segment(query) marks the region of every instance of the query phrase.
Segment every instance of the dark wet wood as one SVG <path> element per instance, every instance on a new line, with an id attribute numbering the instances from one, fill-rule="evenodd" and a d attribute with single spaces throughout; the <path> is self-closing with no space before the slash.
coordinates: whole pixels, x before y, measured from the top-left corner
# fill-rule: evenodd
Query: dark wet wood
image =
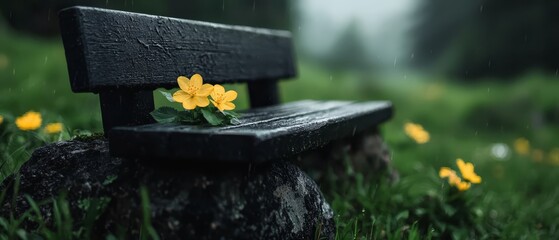
<path id="1" fill-rule="evenodd" d="M 256 81 L 248 83 L 248 89 L 250 100 L 250 106 L 253 108 L 264 107 L 269 106 L 276 105 L 280 103 L 279 90 L 277 81 Z"/>
<path id="2" fill-rule="evenodd" d="M 260 162 L 284 158 L 322 146 L 333 140 L 350 136 L 375 127 L 390 118 L 392 114 L 392 107 L 390 103 L 385 101 L 360 103 L 341 101 L 313 101 L 307 100 L 276 106 L 253 109 L 243 113 L 240 125 L 219 127 L 197 126 L 189 126 L 173 124 L 154 124 L 131 127 L 117 127 L 110 134 L 110 153 L 119 157 L 187 161 L 213 161 Z"/>
<path id="3" fill-rule="evenodd" d="M 102 91 L 99 95 L 103 121 L 103 127 L 106 133 L 116 126 L 131 126 L 154 123 L 154 121 L 150 114 L 154 109 L 153 91 L 148 91 Z"/>
<path id="4" fill-rule="evenodd" d="M 161 87 L 172 88 L 177 86 L 176 79 L 179 75 L 190 76 L 195 73 L 201 74 L 208 83 L 223 83 L 257 81 L 265 81 L 292 77 L 296 75 L 290 32 L 209 23 L 88 7 L 72 7 L 63 10 L 59 13 L 61 32 L 66 54 L 71 85 L 74 92 L 98 92 L 104 90 L 124 89 L 151 90 Z"/>

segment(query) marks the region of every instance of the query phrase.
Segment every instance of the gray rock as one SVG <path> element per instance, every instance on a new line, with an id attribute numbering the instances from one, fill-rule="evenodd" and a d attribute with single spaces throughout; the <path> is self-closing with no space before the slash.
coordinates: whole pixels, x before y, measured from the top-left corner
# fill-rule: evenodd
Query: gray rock
<path id="1" fill-rule="evenodd" d="M 399 179 L 399 173 L 393 168 L 389 149 L 378 130 L 379 129 L 372 129 L 363 133 L 335 141 L 316 151 L 311 151 L 301 155 L 298 159 L 297 164 L 315 180 L 322 187 L 327 189 L 331 187 L 332 181 L 337 182 L 354 182 L 356 173 L 360 173 L 365 182 L 381 179 L 385 179 L 391 182 L 397 182 Z"/>
<path id="2" fill-rule="evenodd" d="M 151 223 L 161 237 L 167 239 L 302 239 L 315 238 L 317 234 L 328 239 L 333 238 L 334 230 L 333 213 L 314 181 L 297 167 L 286 161 L 280 161 L 260 165 L 213 163 L 205 165 L 179 164 L 169 165 L 160 160 L 143 161 L 128 159 L 120 159 L 109 156 L 107 140 L 102 139 L 84 141 L 77 140 L 52 144 L 36 150 L 30 160 L 20 169 L 20 193 L 17 198 L 17 206 L 10 206 L 8 200 L 2 207 L 1 214 L 5 214 L 13 207 L 19 215 L 30 207 L 22 195 L 27 194 L 37 201 L 56 197 L 61 190 L 66 191 L 72 215 L 75 220 L 84 219 L 83 203 L 93 199 L 103 199 L 106 206 L 96 222 L 94 235 L 98 237 L 117 232 L 119 228 L 125 229 L 129 236 L 138 236 L 142 222 L 141 200 L 139 190 L 140 186 L 145 186 L 149 193 Z M 41 207 L 47 221 L 52 223 L 52 203 Z M 5 188 L 10 186 L 8 178 L 0 187 Z"/>

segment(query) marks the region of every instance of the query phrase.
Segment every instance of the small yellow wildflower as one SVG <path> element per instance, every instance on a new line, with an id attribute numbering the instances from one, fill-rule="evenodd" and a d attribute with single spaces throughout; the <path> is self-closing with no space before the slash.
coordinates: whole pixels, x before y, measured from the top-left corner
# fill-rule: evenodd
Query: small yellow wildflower
<path id="1" fill-rule="evenodd" d="M 41 114 L 37 112 L 31 111 L 30 111 L 17 118 L 15 122 L 17 126 L 20 130 L 26 131 L 35 130 L 39 128 L 41 126 L 42 120 Z"/>
<path id="2" fill-rule="evenodd" d="M 176 79 L 181 90 L 179 90 L 173 94 L 173 100 L 177 101 L 182 103 L 183 107 L 188 110 L 194 109 L 198 106 L 201 107 L 205 107 L 209 105 L 209 101 L 208 97 L 213 90 L 213 86 L 210 84 L 203 84 L 202 76 L 198 74 L 194 74 L 190 79 L 184 76 L 180 76 Z"/>
<path id="3" fill-rule="evenodd" d="M 4 119 L 2 115 L 0 115 L 0 126 L 2 124 Z"/>
<path id="4" fill-rule="evenodd" d="M 448 181 L 451 186 L 455 186 L 459 191 L 464 191 L 469 189 L 471 185 L 469 182 L 465 182 L 461 180 L 461 178 L 457 175 L 455 171 L 447 167 L 442 167 L 439 172 L 439 177 L 442 178 L 448 178 Z"/>
<path id="5" fill-rule="evenodd" d="M 230 90 L 226 92 L 223 86 L 216 84 L 214 87 L 213 91 L 211 94 L 212 100 L 211 101 L 215 107 L 216 107 L 221 111 L 227 110 L 231 110 L 235 109 L 235 105 L 231 102 L 237 98 L 237 92 L 233 90 Z"/>
<path id="6" fill-rule="evenodd" d="M 518 154 L 523 155 L 528 155 L 530 151 L 530 144 L 528 140 L 524 138 L 519 138 L 515 140 L 514 145 L 515 150 Z"/>
<path id="7" fill-rule="evenodd" d="M 544 158 L 544 152 L 540 149 L 534 149 L 532 152 L 532 159 L 536 162 L 541 162 Z"/>
<path id="8" fill-rule="evenodd" d="M 462 159 L 458 159 L 457 158 L 456 163 L 461 173 L 462 177 L 472 183 L 478 184 L 482 181 L 481 177 L 477 175 L 474 171 L 474 167 L 472 163 L 466 162 L 465 163 Z"/>
<path id="9" fill-rule="evenodd" d="M 404 125 L 404 129 L 407 135 L 417 142 L 419 144 L 423 144 L 428 142 L 430 138 L 430 136 L 428 132 L 424 130 L 422 126 L 418 124 L 412 123 L 407 123 Z"/>
<path id="10" fill-rule="evenodd" d="M 459 181 L 461 182 L 459 182 L 455 185 L 459 191 L 463 191 L 467 190 L 471 187 L 471 183 L 469 182 Z"/>
<path id="11" fill-rule="evenodd" d="M 45 126 L 45 132 L 47 132 L 49 134 L 54 134 L 59 133 L 61 132 L 63 127 L 62 123 L 50 123 Z"/>

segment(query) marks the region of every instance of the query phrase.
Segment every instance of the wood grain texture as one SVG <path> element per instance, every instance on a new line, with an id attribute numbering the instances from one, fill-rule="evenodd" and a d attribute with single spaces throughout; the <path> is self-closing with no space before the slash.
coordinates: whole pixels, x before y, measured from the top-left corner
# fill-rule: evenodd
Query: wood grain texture
<path id="1" fill-rule="evenodd" d="M 180 75 L 190 76 L 195 73 L 201 74 L 208 83 L 223 83 L 273 80 L 292 77 L 296 75 L 290 32 L 209 23 L 165 17 L 87 7 L 73 7 L 62 10 L 59 14 L 62 38 L 65 48 L 71 85 L 74 92 L 96 92 L 109 89 L 139 89 L 152 90 L 159 87 L 171 88 L 176 86 L 176 78 Z"/>
<path id="2" fill-rule="evenodd" d="M 390 102 L 383 101 L 375 102 L 317 101 L 307 100 L 275 106 L 253 109 L 242 114 L 241 125 L 217 127 L 180 125 L 174 124 L 152 124 L 133 127 L 117 127 L 109 134 L 110 150 L 112 155 L 120 157 L 133 158 L 145 158 L 165 160 L 192 161 L 260 162 L 281 159 L 322 146 L 335 139 L 346 137 L 377 126 L 392 117 L 392 106 Z"/>

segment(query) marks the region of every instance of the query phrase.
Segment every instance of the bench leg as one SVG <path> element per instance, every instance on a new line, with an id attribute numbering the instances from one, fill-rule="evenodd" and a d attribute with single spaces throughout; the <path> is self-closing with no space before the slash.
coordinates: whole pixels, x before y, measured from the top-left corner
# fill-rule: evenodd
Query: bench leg
<path id="1" fill-rule="evenodd" d="M 280 102 L 277 80 L 271 80 L 267 81 L 257 81 L 248 83 L 248 88 L 251 108 L 265 107 L 268 106 L 279 104 Z"/>
<path id="2" fill-rule="evenodd" d="M 122 91 L 101 91 L 99 94 L 102 114 L 102 118 L 105 135 L 113 128 L 117 126 L 125 126 L 146 124 L 155 122 L 154 121 L 149 113 L 154 110 L 153 91 L 148 91 L 128 92 Z"/>

